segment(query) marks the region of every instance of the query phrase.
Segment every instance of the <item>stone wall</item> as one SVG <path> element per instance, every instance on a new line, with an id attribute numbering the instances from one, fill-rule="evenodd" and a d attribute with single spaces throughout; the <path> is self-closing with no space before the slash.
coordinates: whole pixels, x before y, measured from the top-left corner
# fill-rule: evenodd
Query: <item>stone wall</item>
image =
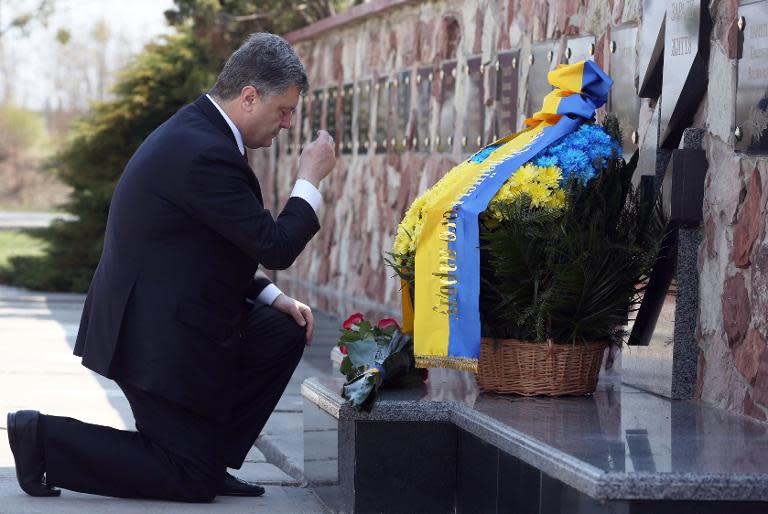
<path id="1" fill-rule="evenodd" d="M 708 90 L 693 119 L 693 126 L 706 129 L 704 145 L 709 164 L 704 203 L 704 239 L 699 252 L 700 300 L 697 336 L 701 350 L 696 397 L 707 402 L 765 420 L 768 406 L 768 352 L 765 345 L 768 326 L 768 238 L 764 221 L 766 215 L 768 159 L 735 153 L 734 148 L 738 0 L 711 1 L 712 28 Z M 525 57 L 538 42 L 554 41 L 556 63 L 564 59 L 565 40 L 582 35 L 595 35 L 594 59 L 605 71 L 611 72 L 611 32 L 627 26 L 642 27 L 643 1 L 637 0 L 481 0 L 474 2 L 443 0 L 426 2 L 383 0 L 367 3 L 341 16 L 288 35 L 308 68 L 312 90 L 372 80 L 410 70 L 414 78 L 419 69 L 431 65 L 437 75 L 443 62 L 454 59 L 460 71 L 470 58 L 479 56 L 486 70 L 492 68 L 499 52 L 515 48 Z M 357 306 L 384 312 L 397 310 L 399 284 L 383 261 L 391 245 L 398 221 L 413 199 L 469 154 L 461 141 L 470 94 L 468 80 L 459 72 L 452 107 L 456 110 L 452 146 L 448 151 L 396 151 L 341 154 L 336 169 L 321 188 L 326 205 L 321 218 L 322 229 L 291 270 L 277 276 L 279 285 L 292 291 L 299 287 L 319 307 L 344 316 Z M 271 151 L 261 153 L 256 167 L 269 205 L 276 211 L 286 198 L 294 181 L 298 152 L 287 153 L 288 135 L 282 134 Z M 530 66 L 527 59 L 519 58 L 517 128 L 521 127 L 528 108 L 528 97 L 537 93 L 526 88 Z M 486 115 L 483 129 L 485 142 L 494 136 L 495 87 L 488 72 L 484 79 Z M 429 135 L 433 139 L 440 134 L 440 87 L 436 80 L 431 88 Z M 651 122 L 656 101 L 642 99 L 637 128 L 641 147 Z M 418 106 L 412 101 L 407 126 L 410 135 L 417 124 Z M 376 102 L 372 102 L 371 125 L 376 118 Z M 416 83 L 410 82 L 412 99 L 417 95 Z M 353 125 L 354 145 L 358 144 L 357 125 Z M 310 132 L 309 121 L 304 122 L 302 133 Z M 299 141 L 300 133 L 294 129 L 293 142 Z"/>
<path id="2" fill-rule="evenodd" d="M 768 405 L 768 352 L 766 348 L 766 334 L 768 330 L 768 239 L 765 226 L 768 196 L 763 185 L 768 178 L 768 158 L 734 153 L 735 96 L 737 81 L 737 0 L 713 1 L 710 7 L 714 22 L 709 71 L 710 79 L 705 105 L 701 107 L 701 122 L 707 129 L 706 148 L 709 166 L 705 187 L 704 210 L 704 239 L 700 252 L 700 310 L 698 339 L 701 350 L 697 394 L 705 402 L 744 413 L 765 422 Z"/>
<path id="3" fill-rule="evenodd" d="M 562 39 L 588 33 L 597 36 L 596 62 L 608 70 L 609 37 L 612 26 L 638 23 L 641 10 L 639 0 L 620 1 L 614 4 L 599 1 L 548 1 L 473 2 L 453 1 L 416 2 L 386 0 L 364 4 L 369 14 L 316 34 L 306 30 L 288 36 L 307 66 L 311 85 L 310 99 L 314 90 L 370 79 L 393 76 L 399 72 L 433 66 L 436 76 L 443 61 L 455 59 L 460 71 L 470 56 L 480 56 L 485 66 L 493 65 L 500 50 L 520 49 L 523 56 L 538 41 Z M 398 308 L 399 284 L 384 263 L 384 253 L 390 249 L 398 222 L 413 199 L 469 154 L 469 150 L 462 148 L 463 115 L 456 114 L 452 150 L 444 152 L 389 151 L 385 153 L 342 154 L 332 175 L 322 186 L 326 207 L 321 219 L 322 229 L 289 273 L 279 275 L 282 282 L 297 280 L 351 297 L 378 304 L 384 310 Z M 289 192 L 295 176 L 297 153 L 286 154 L 287 135 L 282 133 L 274 150 L 261 156 L 261 164 L 255 166 L 268 197 L 267 202 L 277 208 Z M 492 137 L 494 84 L 485 75 L 485 141 Z M 439 85 L 436 80 L 432 89 L 430 135 L 433 139 L 439 132 Z M 453 105 L 457 114 L 466 112 L 467 84 L 459 72 Z M 521 128 L 527 101 L 527 89 L 519 87 L 517 126 Z M 526 84 L 529 63 L 520 58 L 519 84 Z M 417 105 L 412 103 L 408 121 L 409 131 L 416 125 Z M 276 179 L 259 168 L 277 169 Z M 554 59 L 561 60 L 565 49 L 561 47 Z M 416 94 L 416 83 L 412 82 L 412 99 Z M 307 134 L 310 129 L 307 122 L 301 129 Z M 370 120 L 376 120 L 374 104 Z M 297 112 L 295 120 L 298 124 L 302 115 Z"/>

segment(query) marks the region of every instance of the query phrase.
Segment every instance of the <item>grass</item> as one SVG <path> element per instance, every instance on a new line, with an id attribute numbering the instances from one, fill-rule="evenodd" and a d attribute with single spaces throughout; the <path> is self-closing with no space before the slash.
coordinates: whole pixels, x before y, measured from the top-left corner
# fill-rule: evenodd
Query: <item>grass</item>
<path id="1" fill-rule="evenodd" d="M 13 230 L 0 230 L 0 268 L 7 268 L 10 258 L 16 256 L 38 256 L 43 254 L 45 249 L 45 244 L 44 242 L 25 233 Z"/>

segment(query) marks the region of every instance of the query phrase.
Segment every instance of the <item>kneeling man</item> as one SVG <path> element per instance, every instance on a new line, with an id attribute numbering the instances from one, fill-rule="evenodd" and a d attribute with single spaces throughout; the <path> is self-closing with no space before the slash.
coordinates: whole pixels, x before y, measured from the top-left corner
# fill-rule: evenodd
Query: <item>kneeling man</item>
<path id="1" fill-rule="evenodd" d="M 130 403 L 138 431 L 123 431 L 29 410 L 8 414 L 8 435 L 21 488 L 32 496 L 58 496 L 61 488 L 100 495 L 191 501 L 210 501 L 217 495 L 262 495 L 263 487 L 230 476 L 226 468 L 239 468 L 278 401 L 313 333 L 311 308 L 281 293 L 267 278 L 256 278 L 257 268 L 288 269 L 319 228 L 317 212 L 323 199 L 317 188 L 335 165 L 334 141 L 324 131 L 306 147 L 300 159 L 297 180 L 290 198 L 276 220 L 264 207 L 260 186 L 249 166 L 245 148 L 267 147 L 281 129 L 288 129 L 300 96 L 307 88 L 307 77 L 301 61 L 285 40 L 269 33 L 253 34 L 228 60 L 211 91 L 176 113 L 148 136 L 125 167 L 111 201 L 102 255 L 89 289 L 74 350 L 87 368 L 116 381 Z"/>

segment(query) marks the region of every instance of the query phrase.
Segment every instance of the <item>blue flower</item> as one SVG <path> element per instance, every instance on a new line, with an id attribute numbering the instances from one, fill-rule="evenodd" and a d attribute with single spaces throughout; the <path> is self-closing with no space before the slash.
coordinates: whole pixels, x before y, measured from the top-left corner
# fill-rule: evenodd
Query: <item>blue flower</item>
<path id="1" fill-rule="evenodd" d="M 537 166 L 542 167 L 557 166 L 558 164 L 558 160 L 556 156 L 550 155 L 545 155 L 537 158 L 534 163 Z"/>
<path id="2" fill-rule="evenodd" d="M 619 156 L 623 153 L 620 144 L 609 135 L 601 126 L 592 124 L 583 124 L 575 131 L 550 146 L 533 159 L 533 165 L 545 167 L 554 165 L 562 169 L 561 185 L 565 183 L 573 176 L 581 183 L 585 184 L 600 173 L 605 167 L 609 158 L 615 155 Z M 599 169 L 594 169 L 596 164 Z"/>

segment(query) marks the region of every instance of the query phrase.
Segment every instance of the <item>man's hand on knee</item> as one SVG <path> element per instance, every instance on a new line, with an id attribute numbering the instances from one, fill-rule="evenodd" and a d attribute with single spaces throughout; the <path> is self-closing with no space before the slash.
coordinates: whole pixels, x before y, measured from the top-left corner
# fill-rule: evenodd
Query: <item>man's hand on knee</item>
<path id="1" fill-rule="evenodd" d="M 313 336 L 314 328 L 314 318 L 310 307 L 282 293 L 272 302 L 272 307 L 292 317 L 297 324 L 306 328 L 306 344 L 309 345 Z"/>

